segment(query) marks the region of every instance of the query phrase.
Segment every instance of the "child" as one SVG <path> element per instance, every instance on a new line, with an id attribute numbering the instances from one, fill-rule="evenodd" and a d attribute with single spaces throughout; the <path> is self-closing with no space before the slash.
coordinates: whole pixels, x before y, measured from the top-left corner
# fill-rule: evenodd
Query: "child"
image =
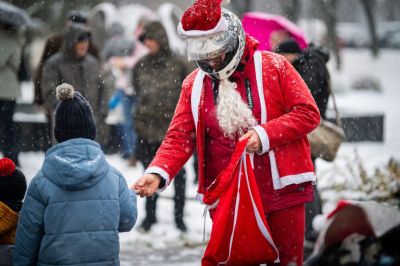
<path id="1" fill-rule="evenodd" d="M 56 88 L 57 97 L 60 101 L 55 109 L 55 123 L 54 134 L 58 144 L 48 150 L 42 167 L 30 183 L 18 225 L 14 257 L 14 265 L 119 265 L 119 239 L 118 232 L 125 232 L 131 230 L 137 219 L 136 195 L 133 191 L 128 189 L 127 184 L 121 173 L 107 163 L 99 144 L 94 141 L 96 134 L 96 126 L 91 107 L 85 98 L 70 85 L 64 83 Z"/>
<path id="2" fill-rule="evenodd" d="M 14 247 L 16 230 L 18 219 L 18 214 L 22 206 L 22 201 L 26 191 L 27 186 L 25 177 L 21 170 L 17 169 L 13 161 L 7 158 L 2 158 L 0 161 L 0 266 L 12 266 L 12 255 Z"/>

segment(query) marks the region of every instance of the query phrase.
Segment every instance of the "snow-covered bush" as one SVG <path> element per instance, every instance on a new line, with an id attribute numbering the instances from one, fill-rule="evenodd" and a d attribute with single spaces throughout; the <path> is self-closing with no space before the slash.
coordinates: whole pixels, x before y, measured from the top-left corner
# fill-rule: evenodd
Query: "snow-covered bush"
<path id="1" fill-rule="evenodd" d="M 319 189 L 323 200 L 333 203 L 332 201 L 336 201 L 340 199 L 365 200 L 371 200 L 392 205 L 400 208 L 400 162 L 393 158 L 391 158 L 387 164 L 374 170 L 369 174 L 356 149 L 355 152 L 354 160 L 348 160 L 345 166 L 336 166 L 334 170 L 321 177 L 325 179 L 322 185 Z"/>
<path id="2" fill-rule="evenodd" d="M 382 90 L 382 85 L 379 79 L 375 77 L 369 76 L 361 76 L 352 81 L 351 88 L 357 90 L 368 90 L 377 92 L 381 92 Z"/>

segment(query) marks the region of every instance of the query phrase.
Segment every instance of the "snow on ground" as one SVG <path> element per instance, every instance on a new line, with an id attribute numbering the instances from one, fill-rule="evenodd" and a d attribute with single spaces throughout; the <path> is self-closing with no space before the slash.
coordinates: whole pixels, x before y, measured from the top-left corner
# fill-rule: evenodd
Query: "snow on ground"
<path id="1" fill-rule="evenodd" d="M 355 162 L 354 150 L 357 150 L 367 169 L 372 172 L 374 168 L 384 166 L 390 157 L 400 158 L 400 140 L 398 136 L 400 129 L 398 114 L 400 114 L 400 99 L 399 74 L 397 66 L 400 61 L 400 50 L 383 50 L 379 58 L 375 61 L 367 50 L 353 50 L 347 49 L 342 51 L 343 67 L 342 72 L 337 72 L 331 61 L 330 65 L 332 80 L 337 91 L 336 95 L 339 108 L 343 112 L 355 112 L 361 114 L 378 112 L 385 114 L 385 131 L 384 142 L 369 142 L 345 143 L 340 147 L 337 159 L 332 163 L 317 161 L 318 186 L 322 187 L 331 181 L 332 177 L 340 179 L 346 177 L 345 166 Z M 144 217 L 144 199 L 138 198 L 138 210 L 139 214 L 137 224 L 131 232 L 120 234 L 121 250 L 121 262 L 122 266 L 139 265 L 167 265 L 184 266 L 199 265 L 201 257 L 206 245 L 203 241 L 203 206 L 193 200 L 196 188 L 193 182 L 194 175 L 192 167 L 188 167 L 187 191 L 186 195 L 191 199 L 186 201 L 185 214 L 185 220 L 189 229 L 187 234 L 182 234 L 175 228 L 173 214 L 173 202 L 170 198 L 173 194 L 173 187 L 167 188 L 158 202 L 157 214 L 158 222 L 149 233 L 143 233 L 138 230 L 139 225 Z M 27 152 L 20 155 L 21 166 L 29 181 L 41 166 L 44 156 L 43 152 Z M 107 158 L 111 164 L 121 171 L 126 177 L 128 184 L 132 184 L 143 172 L 142 166 L 130 167 L 117 155 L 108 155 Z M 379 93 L 370 91 L 356 92 L 350 89 L 350 85 L 354 79 L 362 76 L 375 77 L 382 83 L 383 91 Z M 336 192 L 331 192 L 321 195 L 329 201 L 324 204 L 324 212 L 331 210 L 334 206 L 336 200 L 344 195 Z M 209 238 L 211 222 L 208 216 L 205 228 L 205 239 Z"/>
<path id="2" fill-rule="evenodd" d="M 400 98 L 399 73 L 397 66 L 400 59 L 400 50 L 382 50 L 379 58 L 375 60 L 369 51 L 362 49 L 358 50 L 350 49 L 346 49 L 342 51 L 343 69 L 339 72 L 335 70 L 333 62 L 329 65 L 331 72 L 333 85 L 336 91 L 336 100 L 339 110 L 344 113 L 369 114 L 380 113 L 384 114 L 384 142 L 365 142 L 345 143 L 340 147 L 337 157 L 333 163 L 317 160 L 317 166 L 318 186 L 322 187 L 331 182 L 332 176 L 336 179 L 347 178 L 347 182 L 352 182 L 351 175 L 348 170 L 348 166 L 356 166 L 357 162 L 355 151 L 356 151 L 368 173 L 372 173 L 376 168 L 380 168 L 387 164 L 390 158 L 400 159 L 400 140 L 398 136 L 400 132 L 400 121 L 399 117 L 400 111 L 400 106 L 399 102 Z M 366 77 L 378 80 L 382 86 L 382 92 L 370 91 L 358 91 L 350 89 L 350 84 L 361 77 Z M 321 196 L 329 201 L 324 206 L 324 212 L 330 211 L 335 205 L 336 200 L 340 197 L 349 197 L 356 198 L 359 194 L 347 191 L 342 194 L 333 192 Z"/>

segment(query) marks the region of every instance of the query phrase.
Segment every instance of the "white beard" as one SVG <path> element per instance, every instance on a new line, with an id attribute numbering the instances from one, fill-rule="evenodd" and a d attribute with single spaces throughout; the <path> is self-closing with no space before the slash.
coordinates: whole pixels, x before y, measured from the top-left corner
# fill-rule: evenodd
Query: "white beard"
<path id="1" fill-rule="evenodd" d="M 237 136 L 241 136 L 251 128 L 257 124 L 256 120 L 253 116 L 251 111 L 240 95 L 236 90 L 237 84 L 231 82 L 227 80 L 221 80 L 219 87 L 217 110 L 217 117 L 219 124 L 223 131 L 226 136 L 233 138 Z"/>

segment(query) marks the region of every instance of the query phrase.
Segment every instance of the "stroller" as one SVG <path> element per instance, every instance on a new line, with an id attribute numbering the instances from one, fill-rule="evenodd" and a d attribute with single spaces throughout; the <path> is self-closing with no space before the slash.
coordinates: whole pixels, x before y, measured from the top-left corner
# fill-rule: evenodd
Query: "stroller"
<path id="1" fill-rule="evenodd" d="M 304 263 L 305 266 L 337 266 L 341 265 L 352 266 L 400 266 L 400 212 L 398 209 L 370 201 L 363 202 L 359 201 L 340 201 L 335 210 L 328 215 L 326 221 L 324 228 L 319 234 L 313 253 L 310 256 Z"/>

